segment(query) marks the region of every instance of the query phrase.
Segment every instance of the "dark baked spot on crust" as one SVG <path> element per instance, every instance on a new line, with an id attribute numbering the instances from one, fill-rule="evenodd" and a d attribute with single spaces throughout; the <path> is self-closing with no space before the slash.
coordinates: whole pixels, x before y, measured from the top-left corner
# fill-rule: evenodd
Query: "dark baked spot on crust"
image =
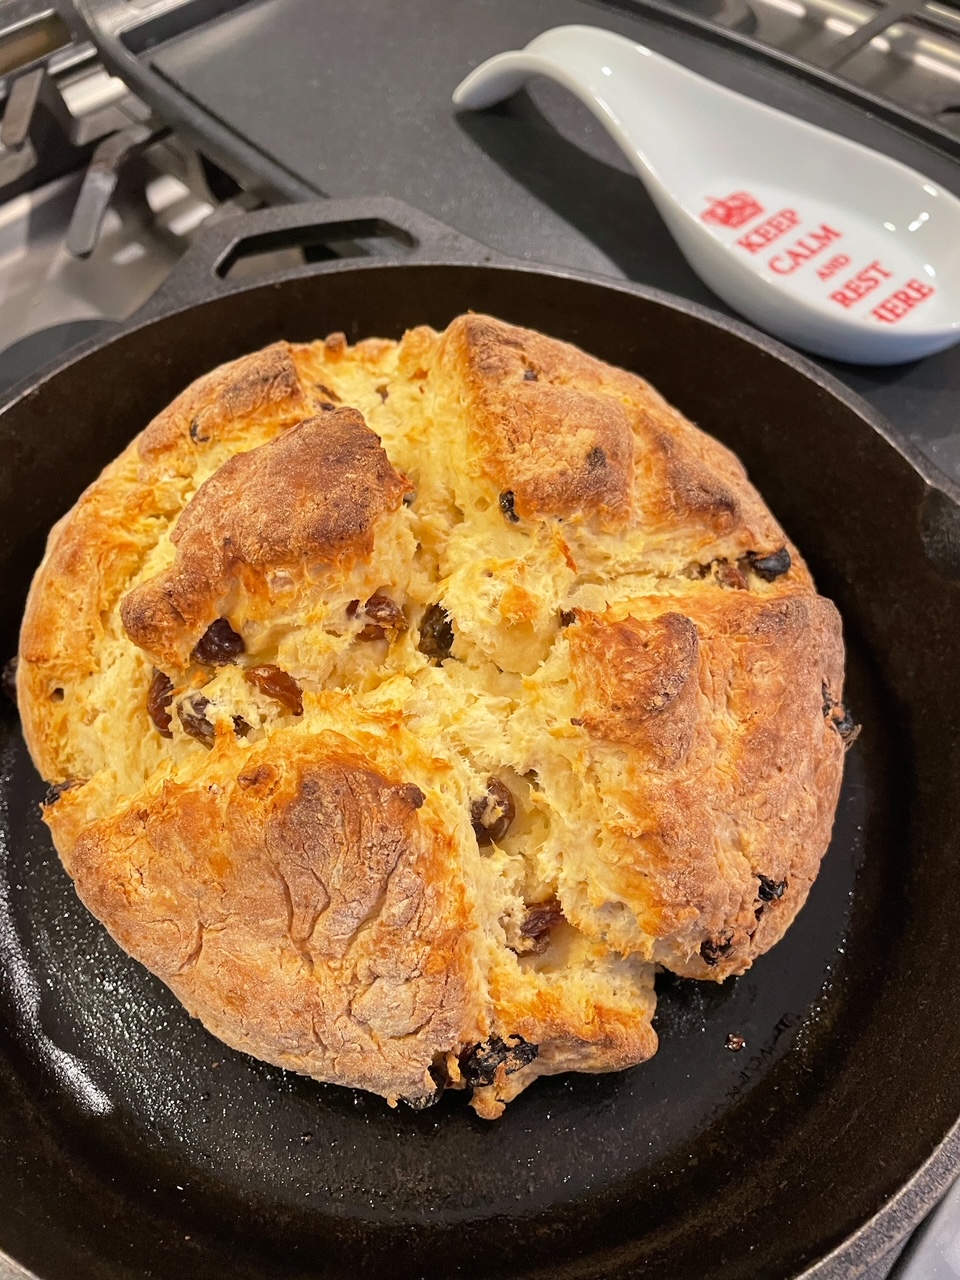
<path id="1" fill-rule="evenodd" d="M 464 1080 L 472 1087 L 486 1087 L 494 1084 L 499 1070 L 508 1075 L 514 1073 L 535 1060 L 539 1053 L 539 1046 L 528 1042 L 518 1035 L 511 1035 L 504 1039 L 496 1034 L 470 1049 L 462 1059 L 460 1065 Z"/>
<path id="2" fill-rule="evenodd" d="M 370 554 L 375 521 L 386 510 L 396 510 L 409 483 L 393 469 L 378 439 L 355 409 L 343 408 L 305 420 L 261 447 L 235 455 L 202 485 L 179 519 L 171 537 L 178 551 L 171 568 L 133 589 L 121 602 L 121 618 L 131 640 L 167 666 L 182 666 L 194 644 L 219 614 L 231 591 L 269 592 L 268 574 L 280 568 L 297 577 L 312 567 L 337 564 Z"/>
<path id="3" fill-rule="evenodd" d="M 829 716 L 833 708 L 836 704 L 829 691 L 826 683 L 821 683 L 822 713 L 825 718 Z"/>
<path id="4" fill-rule="evenodd" d="M 405 802 L 414 810 L 421 808 L 425 801 L 424 793 L 414 784 L 404 784 L 400 789 L 400 794 Z"/>
<path id="5" fill-rule="evenodd" d="M 194 442 L 199 444 L 209 442 L 212 437 L 208 434 L 204 434 L 200 419 L 195 417 L 190 423 L 189 432 L 191 438 Z"/>
<path id="6" fill-rule="evenodd" d="M 589 452 L 586 459 L 587 465 L 590 470 L 594 470 L 606 466 L 606 455 L 603 449 L 598 446 L 594 446 Z"/>
<path id="7" fill-rule="evenodd" d="M 274 787 L 278 780 L 278 774 L 275 766 L 265 763 L 259 763 L 239 774 L 237 778 L 237 785 L 244 790 L 255 790 L 262 793 Z"/>

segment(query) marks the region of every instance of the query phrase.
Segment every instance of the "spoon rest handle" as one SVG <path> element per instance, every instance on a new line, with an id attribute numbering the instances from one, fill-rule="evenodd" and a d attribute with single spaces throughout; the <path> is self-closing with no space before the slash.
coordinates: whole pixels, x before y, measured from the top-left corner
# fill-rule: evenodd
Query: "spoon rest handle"
<path id="1" fill-rule="evenodd" d="M 557 82 L 582 101 L 612 135 L 645 181 L 651 168 L 638 139 L 645 99 L 654 87 L 643 72 L 652 71 L 656 80 L 664 59 L 638 45 L 631 46 L 617 36 L 595 28 L 563 27 L 544 32 L 522 49 L 493 56 L 470 73 L 454 91 L 454 106 L 467 109 L 483 109 L 511 96 L 532 76 L 542 76 Z M 631 67 L 628 86 L 623 73 L 625 56 L 633 63 L 647 62 L 645 67 Z M 683 76 L 686 70 L 674 66 L 672 70 Z"/>

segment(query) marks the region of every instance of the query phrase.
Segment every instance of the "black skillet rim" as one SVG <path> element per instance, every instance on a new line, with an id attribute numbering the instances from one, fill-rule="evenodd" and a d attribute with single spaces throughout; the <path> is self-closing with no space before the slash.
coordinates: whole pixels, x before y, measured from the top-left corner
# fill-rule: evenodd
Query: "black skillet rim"
<path id="1" fill-rule="evenodd" d="M 11 388 L 0 400 L 0 415 L 68 368 L 124 336 L 219 297 L 240 295 L 260 288 L 335 273 L 402 269 L 408 266 L 468 267 L 554 277 L 582 282 L 646 300 L 730 333 L 809 379 L 859 417 L 921 477 L 927 487 L 940 492 L 960 509 L 960 485 L 938 469 L 916 446 L 851 389 L 807 357 L 741 321 L 661 290 L 593 273 L 507 258 L 484 247 L 395 199 L 379 198 L 280 207 L 227 219 L 203 233 L 165 283 L 139 312 L 106 333 L 93 336 Z M 933 1210 L 960 1170 L 960 1116 L 923 1163 L 882 1208 L 838 1246 L 802 1273 L 797 1280 L 848 1280 L 881 1261 Z M 377 253 L 367 258 L 338 258 L 234 281 L 223 279 L 223 264 L 233 260 L 244 242 L 278 235 L 283 243 L 295 243 L 306 228 L 313 232 L 333 227 L 352 238 L 388 236 L 413 249 L 399 260 Z M 0 1280 L 43 1280 L 1 1250 Z"/>

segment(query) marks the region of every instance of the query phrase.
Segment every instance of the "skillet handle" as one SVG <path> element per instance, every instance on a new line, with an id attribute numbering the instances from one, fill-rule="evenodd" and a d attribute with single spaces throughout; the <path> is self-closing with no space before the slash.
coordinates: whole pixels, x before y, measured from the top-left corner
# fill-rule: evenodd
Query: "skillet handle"
<path id="1" fill-rule="evenodd" d="M 139 322 L 245 288 L 255 277 L 229 280 L 228 271 L 239 259 L 285 248 L 313 249 L 316 258 L 307 265 L 256 276 L 257 284 L 334 268 L 346 258 L 398 259 L 402 261 L 477 264 L 511 260 L 397 199 L 382 197 L 345 200 L 327 200 L 286 205 L 228 217 L 203 228 L 165 281 L 131 319 Z"/>

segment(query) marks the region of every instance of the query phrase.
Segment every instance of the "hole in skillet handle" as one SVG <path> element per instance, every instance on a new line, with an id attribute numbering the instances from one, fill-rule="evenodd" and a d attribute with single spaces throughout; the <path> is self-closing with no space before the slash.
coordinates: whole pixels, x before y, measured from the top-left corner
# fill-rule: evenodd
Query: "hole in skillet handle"
<path id="1" fill-rule="evenodd" d="M 221 218 L 204 226 L 165 282 L 125 324 L 132 328 L 159 317 L 211 300 L 245 284 L 251 275 L 266 280 L 281 271 L 286 275 L 307 263 L 321 270 L 325 262 L 361 258 L 427 261 L 457 264 L 509 263 L 513 261 L 401 201 L 388 197 L 365 197 L 356 199 L 311 201 L 271 207 Z"/>
<path id="2" fill-rule="evenodd" d="M 276 228 L 253 234 L 238 241 L 216 265 L 214 274 L 221 279 L 243 278 L 288 265 L 298 265 L 296 251 L 300 254 L 299 261 L 311 262 L 371 256 L 377 251 L 368 241 L 386 242 L 386 247 L 408 251 L 417 247 L 419 242 L 410 232 L 381 218 L 359 218 L 318 226 Z M 289 261 L 278 261 L 278 254 L 290 253 Z"/>

